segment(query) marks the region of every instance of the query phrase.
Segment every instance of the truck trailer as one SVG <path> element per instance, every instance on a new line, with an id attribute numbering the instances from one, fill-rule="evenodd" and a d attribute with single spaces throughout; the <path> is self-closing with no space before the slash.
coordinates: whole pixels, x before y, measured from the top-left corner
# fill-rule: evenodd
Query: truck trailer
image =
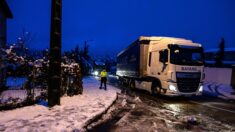
<path id="1" fill-rule="evenodd" d="M 121 83 L 124 84 L 133 89 L 135 88 L 147 90 L 153 94 L 174 95 L 172 96 L 185 95 L 200 95 L 203 89 L 204 69 L 204 65 L 203 48 L 201 44 L 195 43 L 190 40 L 185 39 L 181 38 L 165 37 L 148 36 L 141 36 L 135 41 L 117 55 L 117 71 L 116 73 Z"/>

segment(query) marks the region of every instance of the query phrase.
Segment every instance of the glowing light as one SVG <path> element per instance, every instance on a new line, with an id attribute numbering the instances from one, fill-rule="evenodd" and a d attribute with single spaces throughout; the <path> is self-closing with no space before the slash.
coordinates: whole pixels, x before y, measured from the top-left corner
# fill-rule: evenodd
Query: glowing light
<path id="1" fill-rule="evenodd" d="M 169 89 L 172 91 L 177 91 L 176 87 L 173 85 L 169 85 Z"/>
<path id="2" fill-rule="evenodd" d="M 98 76 L 99 72 L 98 74 L 98 71 L 94 71 L 93 75 L 94 74 L 96 76 Z"/>
<path id="3" fill-rule="evenodd" d="M 199 92 L 202 92 L 203 90 L 203 85 L 201 85 L 199 89 Z"/>

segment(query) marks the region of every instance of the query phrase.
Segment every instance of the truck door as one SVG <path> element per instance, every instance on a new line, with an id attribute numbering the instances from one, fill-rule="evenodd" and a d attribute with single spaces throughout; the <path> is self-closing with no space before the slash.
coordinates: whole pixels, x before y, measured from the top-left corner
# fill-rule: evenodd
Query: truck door
<path id="1" fill-rule="evenodd" d="M 168 63 L 168 49 L 163 49 L 165 50 L 161 50 L 157 53 L 159 53 L 158 64 L 157 73 L 158 77 L 161 81 L 163 89 L 164 88 L 168 87 L 167 86 L 167 81 L 166 83 L 167 79 L 167 76 L 168 66 L 169 68 Z"/>
<path id="2" fill-rule="evenodd" d="M 148 70 L 149 75 L 157 77 L 163 79 L 162 77 L 166 74 L 167 74 L 168 57 L 167 54 L 168 56 L 168 51 L 166 50 L 164 50 L 159 51 L 154 51 L 149 53 L 149 62 L 148 60 L 149 72 Z"/>
<path id="3" fill-rule="evenodd" d="M 166 49 L 158 51 L 153 51 L 149 53 L 148 60 L 148 75 L 154 77 L 158 78 L 161 82 L 162 88 L 167 88 L 167 84 L 168 86 L 166 79 L 167 81 L 167 72 L 169 68 L 168 63 L 168 50 Z"/>

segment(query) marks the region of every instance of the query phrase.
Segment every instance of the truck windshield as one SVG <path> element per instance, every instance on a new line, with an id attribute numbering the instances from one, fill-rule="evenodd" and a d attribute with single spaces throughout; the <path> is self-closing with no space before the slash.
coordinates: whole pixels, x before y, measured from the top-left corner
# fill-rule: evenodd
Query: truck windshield
<path id="1" fill-rule="evenodd" d="M 179 47 L 171 49 L 170 56 L 170 60 L 172 64 L 183 65 L 193 65 L 200 66 L 204 64 L 203 56 L 203 52 L 202 48 L 182 48 Z"/>

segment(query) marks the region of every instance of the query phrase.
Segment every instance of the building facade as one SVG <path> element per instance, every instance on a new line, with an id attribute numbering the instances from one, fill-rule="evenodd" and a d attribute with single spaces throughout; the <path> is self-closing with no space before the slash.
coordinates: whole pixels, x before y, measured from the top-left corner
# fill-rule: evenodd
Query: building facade
<path id="1" fill-rule="evenodd" d="M 6 45 L 7 39 L 7 19 L 11 18 L 9 19 L 13 18 L 13 16 L 9 7 L 6 1 L 4 0 L 0 0 L 0 47 L 4 47 Z"/>

